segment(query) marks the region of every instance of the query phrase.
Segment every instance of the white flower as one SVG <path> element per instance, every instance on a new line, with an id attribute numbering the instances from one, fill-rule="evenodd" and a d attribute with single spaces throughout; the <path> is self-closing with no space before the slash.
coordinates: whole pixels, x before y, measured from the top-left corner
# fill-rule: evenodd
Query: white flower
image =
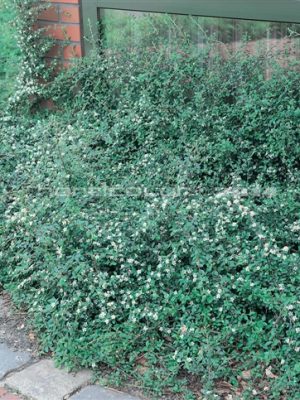
<path id="1" fill-rule="evenodd" d="M 56 252 L 56 253 L 59 258 L 62 258 L 63 253 L 62 252 L 62 248 L 61 247 L 57 247 Z"/>

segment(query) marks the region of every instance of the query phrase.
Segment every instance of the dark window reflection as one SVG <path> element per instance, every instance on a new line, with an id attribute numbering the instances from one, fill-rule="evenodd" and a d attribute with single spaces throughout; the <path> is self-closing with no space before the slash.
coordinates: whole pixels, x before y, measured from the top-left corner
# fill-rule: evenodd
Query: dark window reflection
<path id="1" fill-rule="evenodd" d="M 225 44 L 228 48 L 233 49 L 237 48 L 247 40 L 252 51 L 262 46 L 282 50 L 286 47 L 287 40 L 292 43 L 294 47 L 298 52 L 300 48 L 300 25 L 290 24 L 216 18 L 198 17 L 179 15 L 162 14 L 115 10 L 106 10 L 100 10 L 102 31 L 104 39 L 103 43 L 105 47 L 111 49 L 130 48 L 167 45 L 166 46 L 177 46 L 181 43 L 189 44 L 196 50 L 200 48 L 212 39 Z"/>

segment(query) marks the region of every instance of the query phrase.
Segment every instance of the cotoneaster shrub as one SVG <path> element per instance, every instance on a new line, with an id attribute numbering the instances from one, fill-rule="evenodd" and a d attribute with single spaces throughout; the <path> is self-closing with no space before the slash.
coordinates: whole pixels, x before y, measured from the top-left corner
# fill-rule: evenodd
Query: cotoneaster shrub
<path id="1" fill-rule="evenodd" d="M 35 115 L 32 119 L 10 116 L 1 121 L 2 210 L 1 217 L 1 280 L 18 304 L 27 307 L 44 351 L 53 351 L 57 362 L 70 368 L 91 367 L 97 372 L 103 364 L 111 367 L 115 377 L 142 387 L 160 396 L 167 390 L 185 392 L 186 398 L 226 398 L 297 400 L 300 370 L 299 245 L 299 179 L 300 133 L 299 74 L 295 67 L 284 69 L 262 56 L 231 55 L 225 60 L 208 51 L 197 55 L 144 50 L 131 53 L 103 54 L 84 60 L 56 80 L 48 93 L 55 99 L 58 109 L 55 115 Z M 201 387 L 197 395 L 196 385 L 187 390 L 191 376 Z M 272 66 L 272 76 L 265 80 L 266 62 Z"/>
<path id="2" fill-rule="evenodd" d="M 8 77 L 11 73 L 14 80 L 12 84 L 5 83 L 5 87 L 11 86 L 14 88 L 8 101 L 0 112 L 4 112 L 9 108 L 10 112 L 24 114 L 30 113 L 40 102 L 46 94 L 46 87 L 48 82 L 52 80 L 54 70 L 56 66 L 54 62 L 50 63 L 45 61 L 45 57 L 49 51 L 53 46 L 53 40 L 45 32 L 46 28 L 39 28 L 37 24 L 37 17 L 41 12 L 51 5 L 48 1 L 34 0 L 0 0 L 0 5 L 3 9 L 6 4 L 8 11 L 6 13 L 13 29 L 17 44 L 13 41 L 12 34 L 5 25 L 3 26 L 4 36 L 4 55 L 6 55 L 6 64 L 10 66 L 7 72 Z M 12 42 L 9 47 L 5 42 L 5 36 Z M 5 52 L 6 46 L 8 51 Z"/>
<path id="3" fill-rule="evenodd" d="M 0 46 L 1 50 L 0 61 L 0 113 L 5 108 L 5 104 L 9 96 L 12 94 L 17 73 L 17 67 L 19 59 L 19 50 L 18 50 L 15 36 L 12 22 L 16 16 L 13 8 L 9 6 L 7 0 L 0 0 Z"/>

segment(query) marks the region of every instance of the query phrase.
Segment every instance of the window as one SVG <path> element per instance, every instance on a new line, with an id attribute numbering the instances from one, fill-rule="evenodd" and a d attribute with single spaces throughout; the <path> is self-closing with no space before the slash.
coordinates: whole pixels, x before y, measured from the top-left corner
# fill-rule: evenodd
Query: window
<path id="1" fill-rule="evenodd" d="M 292 30 L 300 31 L 299 26 L 294 24 L 300 23 L 300 0 L 82 0 L 85 43 L 87 53 L 91 46 L 92 38 L 97 39 L 99 34 L 98 21 L 101 21 L 101 33 L 107 47 L 112 48 L 117 47 L 146 46 L 168 42 L 169 46 L 181 36 L 189 39 L 191 43 L 197 47 L 201 47 L 208 37 L 213 35 L 216 39 L 224 43 L 237 44 L 246 36 L 251 40 L 257 41 L 265 38 L 275 40 L 283 38 Z"/>

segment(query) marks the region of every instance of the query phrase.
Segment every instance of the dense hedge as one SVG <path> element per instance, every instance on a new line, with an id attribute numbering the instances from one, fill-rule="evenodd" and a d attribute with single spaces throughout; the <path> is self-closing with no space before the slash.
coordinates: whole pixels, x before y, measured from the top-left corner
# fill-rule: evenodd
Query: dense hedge
<path id="1" fill-rule="evenodd" d="M 231 55 L 226 61 L 208 52 L 191 56 L 185 51 L 174 54 L 142 51 L 130 54 L 102 55 L 82 61 L 77 67 L 58 78 L 51 90 L 58 109 L 55 115 L 27 117 L 2 117 L 0 134 L 2 176 L 1 241 L 1 279 L 17 303 L 28 308 L 44 351 L 53 351 L 57 360 L 69 367 L 93 367 L 96 371 L 103 363 L 113 368 L 114 376 L 135 383 L 160 395 L 167 388 L 176 391 L 187 387 L 184 382 L 178 383 L 184 376 L 200 383 L 204 398 L 223 398 L 221 393 L 235 393 L 245 399 L 297 399 L 300 369 L 299 246 L 299 178 L 300 76 L 294 67 L 284 70 L 273 62 L 271 79 L 265 79 L 266 59 L 261 56 Z M 193 395 L 185 390 L 186 398 L 193 399 Z"/>

